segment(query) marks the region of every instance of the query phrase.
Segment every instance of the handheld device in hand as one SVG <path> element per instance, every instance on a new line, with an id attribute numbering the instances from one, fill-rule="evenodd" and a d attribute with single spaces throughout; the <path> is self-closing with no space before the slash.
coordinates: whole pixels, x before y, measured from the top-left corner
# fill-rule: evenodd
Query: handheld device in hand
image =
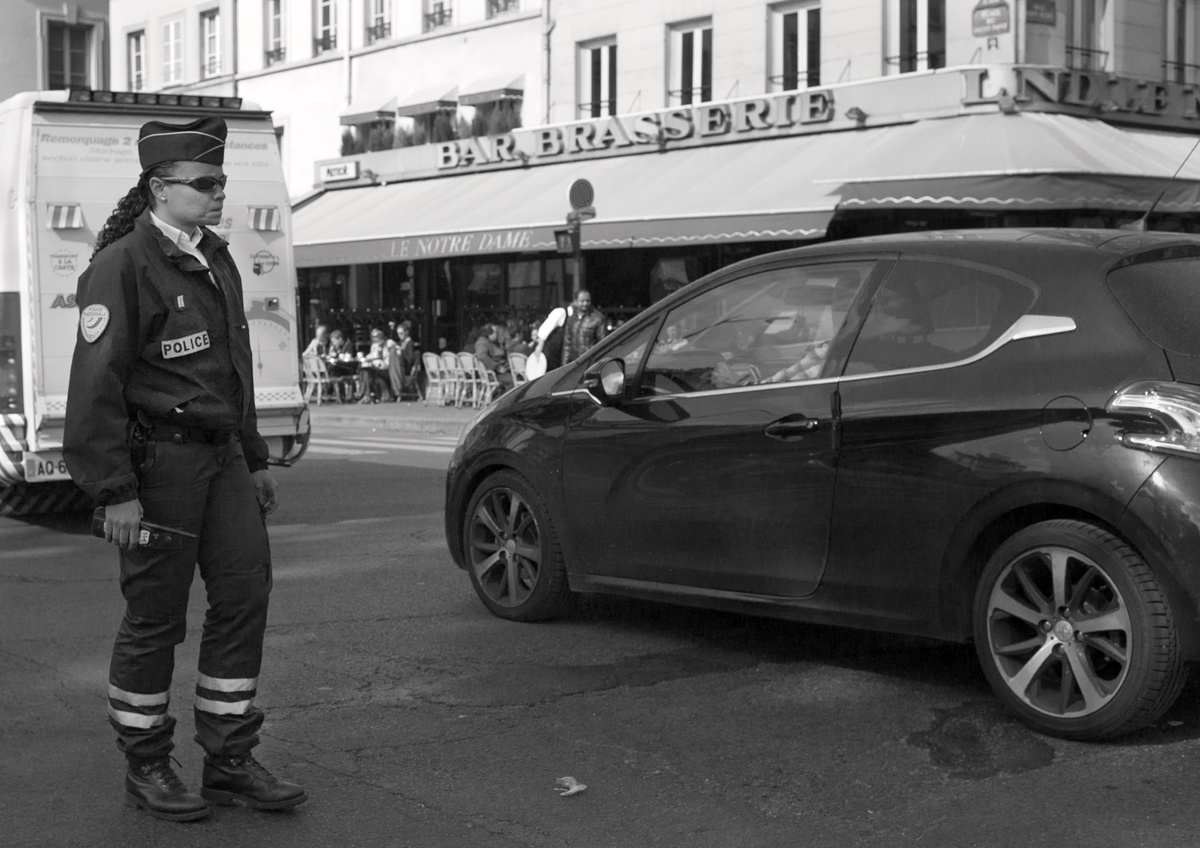
<path id="1" fill-rule="evenodd" d="M 166 527 L 143 519 L 139 524 L 138 537 L 138 546 L 152 549 L 167 550 L 178 549 L 182 547 L 184 538 L 195 539 L 196 535 L 174 528 Z M 105 507 L 97 507 L 93 513 L 91 531 L 94 536 L 105 539 Z"/>

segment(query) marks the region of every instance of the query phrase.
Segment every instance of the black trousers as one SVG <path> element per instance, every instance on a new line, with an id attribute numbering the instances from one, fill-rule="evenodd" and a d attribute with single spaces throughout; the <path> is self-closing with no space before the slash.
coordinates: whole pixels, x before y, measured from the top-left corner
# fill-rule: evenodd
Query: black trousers
<path id="1" fill-rule="evenodd" d="M 189 591 L 197 565 L 206 588 L 208 607 L 204 622 L 194 703 L 196 740 L 210 757 L 239 755 L 255 747 L 264 714 L 254 705 L 261 663 L 271 578 L 270 554 L 266 528 L 239 440 L 232 438 L 220 445 L 193 442 L 151 441 L 146 444 L 146 460 L 141 464 L 139 492 L 145 519 L 197 535 L 175 550 L 142 549 L 120 552 L 120 585 L 127 607 L 114 644 L 109 681 L 109 718 L 118 735 L 118 747 L 130 757 L 160 757 L 172 751 L 175 719 L 168 713 L 175 647 L 184 641 Z"/>

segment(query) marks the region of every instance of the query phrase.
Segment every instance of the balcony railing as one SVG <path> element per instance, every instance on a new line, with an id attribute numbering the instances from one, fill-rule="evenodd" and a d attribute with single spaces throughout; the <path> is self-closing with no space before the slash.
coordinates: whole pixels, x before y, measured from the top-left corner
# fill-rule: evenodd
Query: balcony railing
<path id="1" fill-rule="evenodd" d="M 434 5 L 433 9 L 424 15 L 424 31 L 428 32 L 435 29 L 451 25 L 452 21 L 452 7 L 439 3 Z"/>
<path id="2" fill-rule="evenodd" d="M 491 18 L 507 12 L 517 11 L 519 8 L 519 0 L 488 0 L 487 7 L 487 17 Z"/>
<path id="3" fill-rule="evenodd" d="M 889 66 L 899 66 L 899 73 L 908 73 L 917 71 L 923 60 L 925 69 L 936 69 L 945 67 L 945 51 L 925 51 L 885 57 L 885 64 Z"/>
<path id="4" fill-rule="evenodd" d="M 313 49 L 314 55 L 319 55 L 322 53 L 335 49 L 337 45 L 336 33 L 329 32 L 313 40 Z"/>
<path id="5" fill-rule="evenodd" d="M 688 105 L 692 103 L 704 102 L 708 102 L 712 100 L 712 87 L 711 86 L 701 86 L 688 89 L 668 90 L 669 105 Z"/>
<path id="6" fill-rule="evenodd" d="M 284 61 L 286 56 L 286 49 L 281 46 L 265 51 L 264 56 L 265 65 L 270 66 Z"/>
<path id="7" fill-rule="evenodd" d="M 578 104 L 578 115 L 582 118 L 611 116 L 616 114 L 617 104 L 615 98 L 591 102 L 586 102 Z"/>
<path id="8" fill-rule="evenodd" d="M 1200 81 L 1200 65 L 1188 63 L 1164 60 L 1162 63 L 1163 67 L 1163 79 L 1180 83 L 1195 83 Z"/>
<path id="9" fill-rule="evenodd" d="M 389 38 L 391 34 L 391 29 L 390 22 L 381 22 L 367 28 L 366 35 L 368 44 Z"/>
<path id="10" fill-rule="evenodd" d="M 818 69 L 811 72 L 805 71 L 798 71 L 792 74 L 785 74 L 768 77 L 769 88 L 772 91 L 788 91 L 820 85 L 820 74 Z"/>
<path id="11" fill-rule="evenodd" d="M 208 79 L 219 75 L 220 71 L 220 62 L 218 58 L 214 57 L 210 57 L 201 63 L 201 79 Z"/>
<path id="12" fill-rule="evenodd" d="M 1083 70 L 1087 71 L 1102 70 L 1106 68 L 1109 55 L 1108 51 L 1068 45 L 1065 48 L 1065 57 L 1067 67 L 1072 70 Z"/>

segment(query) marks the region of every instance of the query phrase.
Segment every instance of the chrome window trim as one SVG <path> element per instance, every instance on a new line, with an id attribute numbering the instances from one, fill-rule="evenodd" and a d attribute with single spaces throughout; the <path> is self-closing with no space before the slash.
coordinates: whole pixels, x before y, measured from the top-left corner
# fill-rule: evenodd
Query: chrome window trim
<path id="1" fill-rule="evenodd" d="M 696 398 L 754 392 L 792 387 L 836 384 L 840 382 L 858 381 L 931 372 L 963 367 L 980 361 L 1011 342 L 1031 338 L 1073 332 L 1078 328 L 1075 322 L 1071 317 L 1033 314 L 1026 314 L 1019 318 L 987 347 L 972 356 L 947 363 L 863 374 L 799 381 L 759 384 L 754 385 L 648 397 L 636 398 L 629 402 L 648 402 L 665 401 L 680 398 Z M 586 389 L 576 388 L 568 391 L 551 393 L 556 397 L 573 395 L 577 392 L 583 392 L 596 401 Z"/>

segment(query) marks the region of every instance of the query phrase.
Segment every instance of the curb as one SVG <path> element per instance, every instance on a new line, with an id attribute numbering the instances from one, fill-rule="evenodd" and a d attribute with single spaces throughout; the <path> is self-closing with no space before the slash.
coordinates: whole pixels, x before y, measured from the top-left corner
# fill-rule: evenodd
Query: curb
<path id="1" fill-rule="evenodd" d="M 348 429 L 414 432 L 458 436 L 476 410 L 456 411 L 454 415 L 443 412 L 423 416 L 420 411 L 406 412 L 402 410 L 379 412 L 379 406 L 366 408 L 357 414 L 348 410 L 326 410 L 309 407 L 312 432 L 319 435 L 323 429 Z"/>

